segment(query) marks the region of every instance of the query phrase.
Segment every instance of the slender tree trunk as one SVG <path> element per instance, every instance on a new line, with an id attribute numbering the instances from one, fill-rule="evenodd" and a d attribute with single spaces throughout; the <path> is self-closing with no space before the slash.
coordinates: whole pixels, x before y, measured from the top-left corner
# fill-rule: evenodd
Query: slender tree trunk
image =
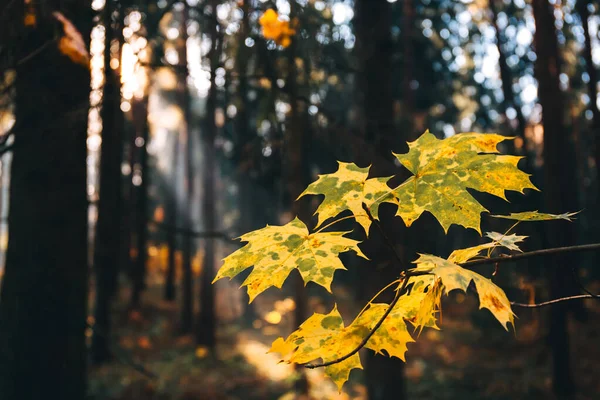
<path id="1" fill-rule="evenodd" d="M 116 289 L 120 249 L 120 219 L 114 217 L 121 215 L 121 176 L 120 172 L 122 153 L 120 106 L 120 83 L 119 76 L 110 68 L 111 54 L 111 44 L 115 36 L 114 32 L 121 29 L 118 23 L 114 27 L 115 23 L 112 18 L 114 11 L 113 2 L 109 0 L 105 3 L 104 16 L 105 38 L 104 63 L 104 78 L 103 103 L 101 113 L 103 125 L 100 167 L 100 198 L 98 204 L 98 216 L 96 230 L 94 253 L 94 266 L 96 278 L 96 295 L 94 315 L 96 329 L 93 336 L 91 350 L 93 363 L 100 364 L 107 361 L 110 355 L 108 345 L 110 330 L 110 305 Z"/>
<path id="2" fill-rule="evenodd" d="M 240 36 L 236 58 L 236 70 L 239 82 L 237 94 L 238 99 L 237 104 L 237 113 L 235 121 L 236 143 L 238 147 L 237 158 L 239 167 L 245 164 L 246 168 L 238 167 L 237 176 L 239 188 L 239 199 L 238 206 L 241 211 L 239 229 L 242 232 L 248 232 L 257 228 L 255 225 L 254 211 L 257 206 L 256 202 L 250 200 L 252 197 L 252 183 L 249 173 L 249 162 L 248 158 L 253 156 L 252 151 L 248 151 L 252 145 L 253 135 L 255 132 L 249 129 L 250 124 L 249 119 L 248 85 L 247 70 L 248 60 L 250 56 L 249 49 L 245 44 L 245 40 L 248 36 L 251 28 L 249 19 L 250 9 L 249 4 L 250 0 L 242 0 L 242 9 L 243 15 L 239 34 Z M 248 322 L 252 322 L 257 316 L 254 304 L 244 301 L 244 317 Z"/>
<path id="3" fill-rule="evenodd" d="M 288 197 L 291 202 L 292 213 L 300 219 L 309 227 L 311 226 L 311 216 L 309 199 L 305 198 L 295 201 L 310 182 L 310 171 L 307 148 L 310 144 L 310 139 L 305 118 L 306 108 L 304 104 L 300 102 L 298 78 L 302 71 L 298 69 L 296 62 L 298 55 L 298 40 L 294 36 L 288 49 L 287 66 L 287 76 L 285 88 L 289 98 L 290 112 L 286 122 L 286 141 L 285 157 L 288 161 L 287 168 L 287 187 Z M 294 291 L 294 298 L 296 306 L 294 313 L 294 326 L 299 326 L 306 320 L 308 312 L 307 307 L 308 302 L 306 288 L 300 273 L 294 273 L 292 279 Z M 299 377 L 295 384 L 297 394 L 304 395 L 308 394 L 309 387 L 304 367 L 297 364 L 297 371 Z M 293 3 L 290 18 L 298 16 L 298 6 Z"/>
<path id="4" fill-rule="evenodd" d="M 190 96 L 187 84 L 187 49 L 186 45 L 188 36 L 187 31 L 188 5 L 184 2 L 181 37 L 182 43 L 179 54 L 180 54 L 179 60 L 180 68 L 179 84 L 181 85 L 182 103 L 184 118 L 182 131 L 185 138 L 185 169 L 186 173 L 185 182 L 187 206 L 185 222 L 185 228 L 189 231 L 193 230 L 192 219 L 192 212 L 194 201 L 194 191 L 193 143 L 190 126 L 191 122 L 190 103 Z M 183 280 L 182 285 L 183 289 L 182 298 L 181 333 L 188 333 L 192 332 L 193 324 L 193 288 L 194 277 L 192 271 L 192 261 L 194 248 L 193 243 L 194 239 L 190 234 L 184 235 L 183 244 Z"/>
<path id="5" fill-rule="evenodd" d="M 597 100 L 598 92 L 597 88 L 598 80 L 598 74 L 592 58 L 592 45 L 589 30 L 589 12 L 588 7 L 592 2 L 588 0 L 577 0 L 577 9 L 582 21 L 582 25 L 585 39 L 584 56 L 586 63 L 586 71 L 589 77 L 588 85 L 588 93 L 590 100 L 590 108 L 593 114 L 592 127 L 595 143 L 595 149 L 596 171 L 597 179 L 600 180 L 600 111 L 597 105 Z"/>
<path id="6" fill-rule="evenodd" d="M 148 115 L 148 96 L 146 92 L 142 99 L 132 101 L 132 117 L 134 121 L 135 129 L 135 145 L 138 151 L 138 162 L 135 166 L 133 177 L 134 181 L 135 202 L 136 206 L 135 211 L 135 241 L 137 252 L 132 272 L 132 284 L 131 307 L 135 309 L 139 308 L 141 304 L 141 295 L 145 287 L 145 281 L 147 258 L 147 245 L 148 231 L 147 227 L 148 219 L 148 189 L 150 176 L 148 166 L 148 156 L 147 147 L 149 138 Z M 139 181 L 136 180 L 136 175 L 140 177 Z M 137 173 L 135 169 L 138 168 Z"/>
<path id="7" fill-rule="evenodd" d="M 403 101 L 403 106 L 404 114 L 408 122 L 409 136 L 412 139 L 416 139 L 418 133 L 414 131 L 414 106 L 415 100 L 414 91 L 412 87 L 412 83 L 414 79 L 414 47 L 415 43 L 414 32 L 415 5 L 413 0 L 406 0 L 402 2 L 402 9 L 403 13 L 402 18 L 403 59 L 403 74 L 402 79 Z"/>
<path id="8" fill-rule="evenodd" d="M 17 50 L 16 85 L 16 124 L 10 188 L 9 238 L 5 273 L 2 283 L 0 302 L 0 397 L 4 400 L 29 400 L 47 398 L 78 400 L 85 398 L 86 361 L 85 326 L 87 307 L 87 245 L 86 138 L 90 80 L 89 70 L 60 53 L 54 41 L 56 33 L 62 33 L 62 25 L 52 16 L 51 11 L 59 11 L 72 20 L 87 40 L 92 22 L 89 2 L 63 1 L 49 1 L 37 12 L 35 25 L 23 27 L 24 15 L 21 6 L 13 21 L 23 33 L 23 40 Z M 33 53 L 44 46 L 44 51 Z"/>
<path id="9" fill-rule="evenodd" d="M 217 89 L 215 81 L 216 72 L 222 50 L 222 31 L 218 31 L 218 23 L 216 13 L 217 0 L 211 0 L 210 4 L 213 6 L 213 13 L 210 17 L 210 26 L 209 30 L 212 43 L 209 55 L 211 75 L 210 82 L 210 87 L 207 100 L 207 108 L 205 124 L 205 132 L 203 144 L 204 167 L 203 174 L 203 187 L 204 191 L 202 209 L 203 224 L 206 232 L 212 232 L 216 231 L 215 182 L 217 166 L 215 152 L 215 140 L 217 133 L 215 114 L 217 103 Z M 207 237 L 204 241 L 204 250 L 203 269 L 200 279 L 200 310 L 198 316 L 196 331 L 196 341 L 198 345 L 202 345 L 214 351 L 216 344 L 216 322 L 213 281 L 215 273 L 215 244 L 213 238 Z"/>
<path id="10" fill-rule="evenodd" d="M 499 64 L 503 95 L 504 99 L 502 104 L 507 122 L 510 127 L 510 122 L 508 121 L 507 110 L 511 107 L 515 110 L 516 114 L 517 126 L 514 130 L 517 137 L 522 140 L 522 144 L 520 153 L 526 154 L 527 150 L 527 141 L 525 134 L 526 121 L 521 110 L 520 106 L 516 101 L 513 89 L 513 79 L 512 75 L 503 46 L 506 41 L 505 37 L 498 27 L 497 22 L 498 9 L 497 8 L 496 0 L 489 0 L 489 6 L 491 13 L 491 21 L 496 33 L 496 42 L 499 55 Z M 526 167 L 529 172 L 532 172 L 531 156 L 525 159 L 527 163 Z"/>
<path id="11" fill-rule="evenodd" d="M 537 57 L 535 65 L 535 76 L 539 84 L 538 92 L 539 100 L 543 110 L 544 144 L 544 183 L 543 192 L 547 212 L 557 213 L 578 209 L 575 197 L 577 192 L 575 170 L 573 160 L 573 142 L 565 127 L 565 101 L 559 85 L 560 63 L 558 46 L 552 10 L 547 0 L 533 0 L 533 10 L 536 26 L 534 41 Z M 571 361 L 567 317 L 568 306 L 560 304 L 551 308 L 550 337 L 553 360 L 553 389 L 559 395 L 570 395 L 575 390 L 571 366 Z M 578 264 L 570 255 L 549 257 L 546 266 L 551 275 L 551 299 L 569 295 L 570 276 L 564 266 Z M 563 224 L 556 222 L 547 225 L 546 237 L 548 247 L 568 246 L 574 244 L 575 233 L 573 224 Z"/>
<path id="12" fill-rule="evenodd" d="M 176 289 L 175 285 L 176 273 L 176 262 L 175 257 L 177 246 L 177 234 L 175 229 L 178 225 L 177 200 L 176 194 L 177 186 L 174 184 L 167 186 L 167 194 L 165 207 L 166 220 L 168 225 L 166 234 L 167 236 L 167 246 L 168 250 L 167 265 L 164 299 L 168 301 L 174 301 L 176 297 Z M 174 140 L 171 164 L 171 183 L 177 182 L 178 178 L 178 164 L 180 148 L 179 131 L 176 131 Z"/>
<path id="13" fill-rule="evenodd" d="M 355 0 L 355 20 L 357 71 L 357 98 L 359 109 L 359 129 L 367 142 L 373 143 L 378 152 L 392 159 L 391 150 L 398 151 L 402 150 L 399 146 L 403 139 L 409 139 L 394 130 L 392 83 L 391 4 L 386 0 Z M 377 356 L 369 350 L 366 357 L 365 372 L 369 400 L 406 399 L 406 389 L 404 377 L 404 364 L 400 359 Z M 375 275 L 365 270 L 360 272 L 369 289 L 368 298 L 388 282 L 383 274 Z M 381 263 L 387 262 L 385 258 L 388 251 L 382 246 L 371 245 L 369 255 Z M 375 164 L 371 170 L 377 176 L 386 176 L 392 173 L 380 164 Z M 356 156 L 362 165 L 367 165 L 373 161 L 364 159 L 361 149 Z M 392 240 L 402 243 L 401 231 L 393 233 Z M 403 94 L 410 97 L 410 87 L 409 92 Z M 411 29 L 404 27 L 404 31 Z M 404 62 L 411 63 L 410 59 Z M 405 22 L 410 22 L 405 18 Z"/>

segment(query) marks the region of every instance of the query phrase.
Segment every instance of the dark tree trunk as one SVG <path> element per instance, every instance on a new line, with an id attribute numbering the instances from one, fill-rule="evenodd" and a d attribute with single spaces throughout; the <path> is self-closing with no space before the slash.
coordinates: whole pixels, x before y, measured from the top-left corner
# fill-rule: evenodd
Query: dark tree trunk
<path id="1" fill-rule="evenodd" d="M 242 6 L 243 16 L 239 34 L 240 36 L 238 50 L 236 57 L 236 70 L 239 82 L 238 89 L 237 114 L 235 120 L 236 143 L 238 148 L 237 154 L 238 166 L 237 177 L 239 189 L 239 202 L 240 216 L 239 231 L 246 232 L 256 229 L 254 216 L 257 204 L 252 200 L 252 182 L 249 173 L 250 157 L 253 157 L 252 144 L 255 132 L 250 130 L 249 113 L 247 65 L 250 56 L 249 49 L 244 42 L 250 32 L 251 27 L 249 19 L 250 10 L 249 5 L 250 0 L 242 0 Z M 254 304 L 244 301 L 244 318 L 251 323 L 257 316 Z"/>
<path id="2" fill-rule="evenodd" d="M 193 231 L 192 218 L 192 213 L 195 189 L 194 180 L 193 153 L 193 141 L 190 127 L 191 123 L 190 102 L 190 97 L 187 82 L 187 53 L 186 49 L 187 37 L 187 30 L 188 8 L 187 3 L 184 2 L 181 37 L 182 39 L 182 46 L 179 52 L 180 56 L 179 61 L 180 67 L 179 83 L 181 86 L 182 100 L 181 98 L 184 117 L 183 126 L 183 135 L 185 138 L 185 172 L 186 170 L 185 182 L 187 206 L 185 222 L 185 229 L 189 231 Z M 181 333 L 191 333 L 193 328 L 193 286 L 194 278 L 192 270 L 192 261 L 194 249 L 193 243 L 195 238 L 188 234 L 183 237 L 183 253 L 182 312 L 180 324 Z"/>
<path id="3" fill-rule="evenodd" d="M 499 55 L 499 64 L 503 95 L 504 99 L 502 103 L 504 109 L 504 113 L 507 123 L 511 126 L 507 114 L 508 107 L 512 107 L 516 112 L 517 127 L 514 129 L 515 135 L 522 140 L 522 145 L 520 153 L 525 154 L 528 148 L 525 135 L 526 122 L 521 109 L 520 105 L 516 102 L 513 90 L 513 80 L 512 73 L 508 65 L 506 55 L 503 47 L 506 40 L 505 36 L 498 27 L 497 22 L 498 9 L 497 8 L 496 0 L 490 0 L 489 5 L 491 13 L 491 21 L 496 33 L 496 42 Z M 526 168 L 528 172 L 532 172 L 531 156 L 525 159 L 527 163 Z"/>
<path id="4" fill-rule="evenodd" d="M 595 145 L 596 175 L 600 181 L 600 111 L 597 105 L 597 97 L 598 93 L 597 89 L 598 77 L 597 71 L 592 58 L 592 47 L 589 29 L 589 20 L 590 14 L 587 6 L 593 3 L 589 0 L 577 0 L 577 9 L 582 21 L 582 25 L 585 39 L 584 56 L 586 64 L 586 71 L 589 77 L 588 85 L 588 93 L 590 100 L 590 107 L 593 114 L 592 125 L 592 129 L 594 137 Z"/>
<path id="5" fill-rule="evenodd" d="M 367 140 L 375 143 L 377 147 L 383 150 L 381 154 L 389 154 L 394 147 L 390 145 L 392 141 L 393 124 L 392 69 L 391 11 L 391 4 L 386 0 L 355 0 L 354 24 L 356 39 L 355 49 L 357 61 L 357 88 L 356 95 L 359 106 L 359 128 L 362 134 Z"/>
<path id="6" fill-rule="evenodd" d="M 414 105 L 415 99 L 413 85 L 415 64 L 414 57 L 414 45 L 415 47 L 414 29 L 415 7 L 414 0 L 406 0 L 402 2 L 402 31 L 401 31 L 403 43 L 403 70 L 402 83 L 403 105 L 403 113 L 408 123 L 409 136 L 412 140 L 416 138 L 417 132 L 414 132 Z"/>
<path id="7" fill-rule="evenodd" d="M 176 262 L 175 257 L 177 246 L 177 237 L 176 228 L 178 223 L 177 214 L 177 206 L 176 191 L 177 187 L 175 183 L 178 179 L 178 163 L 180 148 L 179 132 L 177 132 L 173 146 L 172 158 L 171 163 L 172 167 L 170 180 L 173 184 L 166 183 L 166 193 L 165 210 L 167 226 L 166 229 L 168 254 L 164 298 L 168 301 L 174 301 L 176 297 L 176 288 L 175 284 L 176 274 Z"/>
<path id="8" fill-rule="evenodd" d="M 139 308 L 141 304 L 141 297 L 142 293 L 145 288 L 145 280 L 147 259 L 148 217 L 148 191 L 150 175 L 148 168 L 148 156 L 147 147 L 149 138 L 148 121 L 148 96 L 146 92 L 142 99 L 132 101 L 132 116 L 135 127 L 135 141 L 134 145 L 137 149 L 138 158 L 133 171 L 133 180 L 138 176 L 141 178 L 137 184 L 134 180 L 135 216 L 135 246 L 137 255 L 132 266 L 132 292 L 130 302 L 133 309 Z"/>
<path id="9" fill-rule="evenodd" d="M 287 168 L 287 191 L 288 197 L 291 202 L 292 213 L 304 222 L 310 230 L 312 215 L 308 198 L 303 198 L 297 201 L 296 200 L 310 182 L 310 167 L 308 157 L 308 149 L 310 145 L 310 133 L 307 121 L 307 112 L 305 104 L 299 98 L 299 91 L 298 78 L 303 71 L 298 70 L 296 59 L 298 55 L 298 40 L 294 36 L 288 49 L 287 68 L 287 76 L 285 88 L 289 97 L 290 112 L 286 122 L 286 142 L 285 157 L 288 161 Z M 292 277 L 294 296 L 296 307 L 294 311 L 294 326 L 299 326 L 307 319 L 308 313 L 307 307 L 308 301 L 305 284 L 300 274 L 296 270 Z M 304 367 L 296 364 L 296 369 L 299 376 L 295 383 L 296 393 L 303 396 L 308 394 L 309 386 Z M 298 15 L 297 5 L 293 4 L 290 17 L 293 18 Z"/>
<path id="10" fill-rule="evenodd" d="M 356 0 L 354 17 L 356 39 L 357 79 L 357 96 L 359 119 L 359 130 L 367 142 L 371 142 L 380 154 L 392 160 L 391 150 L 400 152 L 403 136 L 394 130 L 392 86 L 392 75 L 391 4 L 386 0 Z M 365 374 L 369 400 L 401 399 L 405 398 L 404 362 L 396 358 L 388 358 L 368 351 L 365 363 Z M 383 274 L 374 274 L 364 269 L 359 272 L 369 291 L 362 296 L 365 301 L 380 288 L 389 282 Z M 389 251 L 381 246 L 370 245 L 368 253 L 374 263 L 386 263 Z M 374 164 L 372 171 L 376 176 L 385 176 L 397 171 L 390 171 L 381 164 Z M 361 150 L 357 156 L 361 165 L 368 165 L 374 161 L 365 159 Z M 402 242 L 401 232 L 395 232 L 391 239 L 395 242 Z M 408 92 L 404 94 L 408 99 L 411 95 L 409 82 L 405 82 Z M 411 11 L 409 5 L 404 4 L 405 13 Z M 415 23 L 405 16 L 404 23 Z M 405 60 L 405 67 L 410 66 L 411 60 Z M 404 27 L 403 31 L 411 31 L 409 27 Z M 410 76 L 405 76 L 406 80 L 410 80 Z"/>
<path id="11" fill-rule="evenodd" d="M 86 361 L 85 333 L 87 305 L 87 245 L 86 138 L 90 80 L 89 70 L 60 54 L 53 40 L 56 34 L 62 34 L 62 27 L 50 13 L 59 10 L 78 27 L 85 39 L 89 38 L 91 19 L 89 2 L 69 1 L 47 1 L 42 14 L 38 9 L 35 26 L 21 27 L 24 19 L 21 7 L 14 20 L 23 34 L 23 40 L 17 49 L 16 86 L 16 124 L 10 188 L 9 238 L 5 273 L 0 298 L 0 397 L 4 400 L 29 400 L 47 398 L 78 400 L 85 398 Z M 51 9 L 59 3 L 63 7 Z M 44 51 L 36 51 L 45 46 Z"/>
<path id="12" fill-rule="evenodd" d="M 546 212 L 559 213 L 577 209 L 575 168 L 573 160 L 574 148 L 572 139 L 565 127 L 565 101 L 559 85 L 560 63 L 558 46 L 552 10 L 547 0 L 533 0 L 533 10 L 536 26 L 534 41 L 537 58 L 535 65 L 535 76 L 539 84 L 538 92 L 539 100 L 543 110 L 544 144 L 544 185 L 543 189 Z M 559 395 L 569 395 L 575 391 L 572 373 L 567 318 L 568 307 L 564 302 L 551 309 L 550 338 L 553 360 L 553 389 Z M 566 266 L 577 265 L 572 255 L 566 256 L 559 255 L 547 259 L 546 266 L 551 275 L 551 299 L 570 295 L 569 284 L 571 279 Z M 546 236 L 548 247 L 568 246 L 574 244 L 575 233 L 573 224 L 554 222 L 547 225 Z"/>
<path id="13" fill-rule="evenodd" d="M 222 32 L 218 31 L 216 11 L 218 0 L 210 0 L 214 10 L 210 17 L 209 34 L 212 42 L 209 55 L 211 75 L 210 82 L 210 87 L 207 100 L 203 147 L 203 160 L 204 164 L 203 175 L 203 193 L 202 214 L 203 224 L 205 232 L 216 232 L 215 182 L 217 165 L 215 151 L 215 140 L 217 133 L 215 114 L 217 103 L 217 89 L 215 81 L 216 72 L 222 50 Z M 215 244 L 213 238 L 207 237 L 204 241 L 204 248 L 203 269 L 200 279 L 200 310 L 198 316 L 196 331 L 196 341 L 198 345 L 206 346 L 210 351 L 214 351 L 216 344 L 216 321 L 214 291 L 212 283 L 215 273 L 214 267 L 215 259 Z"/>
<path id="14" fill-rule="evenodd" d="M 92 341 L 91 352 L 93 363 L 100 364 L 110 359 L 108 344 L 110 332 L 110 309 L 111 301 L 116 290 L 120 249 L 120 219 L 114 217 L 121 215 L 121 175 L 120 171 L 122 158 L 122 122 L 120 106 L 120 78 L 110 67 L 111 53 L 111 44 L 115 36 L 115 31 L 120 31 L 121 26 L 112 19 L 114 12 L 113 1 L 106 1 L 104 12 L 105 39 L 104 62 L 104 76 L 105 80 L 101 116 L 103 124 L 101 156 L 100 165 L 100 193 L 94 251 L 94 266 L 96 282 L 96 294 L 94 315 L 95 319 L 95 329 Z"/>

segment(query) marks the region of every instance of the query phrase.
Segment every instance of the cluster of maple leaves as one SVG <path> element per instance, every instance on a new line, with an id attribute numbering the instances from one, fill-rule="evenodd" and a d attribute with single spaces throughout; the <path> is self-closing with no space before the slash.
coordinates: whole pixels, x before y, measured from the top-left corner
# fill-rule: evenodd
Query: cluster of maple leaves
<path id="1" fill-rule="evenodd" d="M 455 224 L 481 232 L 481 212 L 489 212 L 468 192 L 468 188 L 492 194 L 506 200 L 505 190 L 522 192 L 526 189 L 537 190 L 528 177 L 517 165 L 521 157 L 499 154 L 497 144 L 510 138 L 494 134 L 463 133 L 441 141 L 427 131 L 420 138 L 410 143 L 408 154 L 393 154 L 413 175 L 394 189 L 389 186 L 390 177 L 369 177 L 369 167 L 361 168 L 354 164 L 340 162 L 336 172 L 319 176 L 301 195 L 325 195 L 316 212 L 318 219 L 316 230 L 311 233 L 303 222 L 297 218 L 284 226 L 269 226 L 240 236 L 246 245 L 226 258 L 214 281 L 226 277 L 232 278 L 248 268 L 254 267 L 244 282 L 251 301 L 270 286 L 280 288 L 292 270 L 297 269 L 306 283 L 314 282 L 330 292 L 335 270 L 346 269 L 339 258 L 340 253 L 350 251 L 366 259 L 359 246 L 359 241 L 345 237 L 349 232 L 323 231 L 344 217 L 322 224 L 349 210 L 368 238 L 372 223 L 379 219 L 378 206 L 385 202 L 395 204 L 397 213 L 408 227 L 426 211 L 434 215 L 446 233 L 451 225 Z M 532 211 L 492 216 L 517 221 L 506 233 L 486 232 L 489 242 L 452 252 L 447 259 L 422 253 L 405 275 L 385 288 L 396 287 L 397 297 L 391 304 L 375 303 L 376 295 L 347 327 L 335 306 L 329 314 L 315 313 L 287 338 L 279 338 L 273 343 L 271 351 L 281 353 L 285 362 L 305 364 L 320 358 L 326 366 L 325 371 L 340 389 L 347 380 L 352 369 L 362 367 L 357 349 L 363 346 L 376 352 L 404 360 L 408 343 L 415 340 L 409 331 L 407 323 L 419 332 L 425 327 L 438 329 L 437 318 L 441 310 L 441 296 L 455 290 L 465 291 L 473 281 L 482 308 L 488 309 L 507 331 L 509 323 L 514 326 L 514 317 L 509 300 L 503 290 L 487 278 L 460 265 L 478 257 L 490 257 L 495 249 L 520 251 L 518 244 L 527 237 L 508 233 L 521 222 L 571 218 L 572 213 L 556 215 Z"/>

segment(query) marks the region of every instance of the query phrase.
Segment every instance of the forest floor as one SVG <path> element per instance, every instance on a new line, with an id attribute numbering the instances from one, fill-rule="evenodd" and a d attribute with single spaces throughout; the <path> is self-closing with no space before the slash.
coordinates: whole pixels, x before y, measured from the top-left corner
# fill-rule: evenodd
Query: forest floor
<path id="1" fill-rule="evenodd" d="M 178 303 L 162 300 L 161 277 L 150 277 L 141 311 L 130 312 L 127 308 L 127 291 L 122 292 L 114 314 L 113 350 L 116 355 L 114 362 L 90 370 L 88 400 L 271 400 L 291 400 L 295 398 L 293 387 L 295 372 L 292 366 L 278 363 L 278 354 L 267 353 L 273 340 L 291 333 L 294 303 L 291 297 L 285 297 L 286 287 L 281 291 L 271 289 L 253 303 L 254 309 L 245 308 L 243 290 L 238 290 L 235 282 L 217 282 L 218 346 L 213 356 L 204 348 L 194 346 L 193 335 L 181 335 L 177 333 Z M 516 333 L 504 331 L 487 310 L 478 311 L 476 296 L 457 294 L 444 301 L 442 330 L 425 330 L 415 343 L 409 343 L 405 371 L 409 399 L 553 399 L 551 392 L 551 362 L 549 349 L 546 343 L 547 310 L 517 310 Z M 586 323 L 571 322 L 573 370 L 579 391 L 574 400 L 600 399 L 600 347 L 597 343 L 600 332 L 600 302 L 586 303 L 589 314 Z M 354 370 L 342 393 L 318 370 L 307 370 L 311 399 L 367 399 L 363 371 Z M 350 300 L 349 291 L 342 286 L 334 290 L 342 315 L 354 315 L 359 307 Z M 319 297 L 310 295 L 309 310 L 321 312 L 331 311 Z M 147 377 L 131 364 L 132 360 L 155 377 Z"/>

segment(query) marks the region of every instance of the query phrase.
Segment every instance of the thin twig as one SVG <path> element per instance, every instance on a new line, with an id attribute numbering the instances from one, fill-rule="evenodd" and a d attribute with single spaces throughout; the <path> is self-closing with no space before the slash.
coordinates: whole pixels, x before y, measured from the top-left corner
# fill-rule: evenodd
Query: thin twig
<path id="1" fill-rule="evenodd" d="M 600 243 L 592 243 L 594 244 L 589 244 L 545 249 L 522 253 L 516 254 L 470 261 L 464 263 L 456 264 L 463 267 L 467 267 L 479 265 L 491 264 L 509 262 L 525 259 L 537 256 L 551 255 L 561 253 L 578 252 L 596 250 L 600 249 Z"/>
<path id="2" fill-rule="evenodd" d="M 590 298 L 594 298 L 594 295 L 587 294 L 583 295 L 578 295 L 560 298 L 540 303 L 529 304 L 523 303 L 512 302 L 510 303 L 512 306 L 526 308 L 537 308 L 550 305 L 556 304 L 561 302 L 574 300 Z"/>
<path id="3" fill-rule="evenodd" d="M 310 369 L 325 367 L 339 363 L 349 358 L 361 350 L 380 327 L 391 312 L 397 303 L 408 284 L 411 277 L 430 274 L 429 272 L 425 272 L 417 271 L 419 272 L 406 273 L 403 282 L 399 287 L 394 298 L 388 308 L 375 325 L 363 339 L 357 347 L 345 355 L 333 360 L 326 362 L 314 364 L 305 364 L 304 367 Z"/>

